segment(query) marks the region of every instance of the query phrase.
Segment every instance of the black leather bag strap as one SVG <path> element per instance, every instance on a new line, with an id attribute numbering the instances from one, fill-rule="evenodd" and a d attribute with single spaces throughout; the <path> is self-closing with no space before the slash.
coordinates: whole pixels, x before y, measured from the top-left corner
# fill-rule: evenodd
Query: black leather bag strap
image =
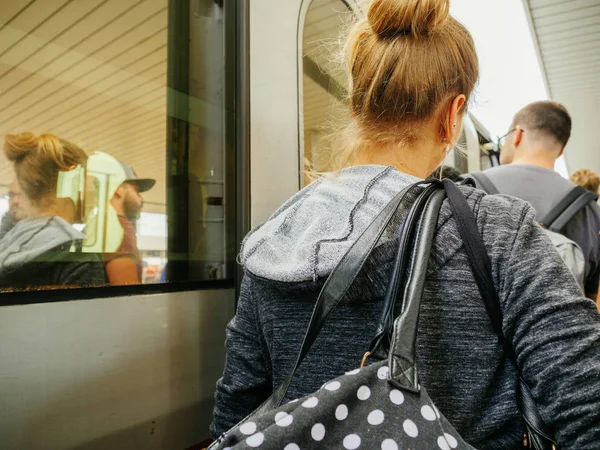
<path id="1" fill-rule="evenodd" d="M 484 191 L 489 194 L 499 194 L 499 191 L 490 179 L 485 173 L 481 172 L 474 172 L 467 175 L 472 178 L 476 181 L 476 183 L 478 188 Z"/>
<path id="2" fill-rule="evenodd" d="M 420 388 L 417 369 L 416 346 L 418 325 L 421 301 L 427 274 L 430 252 L 435 235 L 440 210 L 445 197 L 445 190 L 439 190 L 429 197 L 423 211 L 418 219 L 417 228 L 413 234 L 411 251 L 406 253 L 403 257 L 409 261 L 408 278 L 402 289 L 403 310 L 394 322 L 392 337 L 388 359 L 389 369 L 388 380 L 396 386 L 414 392 L 419 392 Z"/>
<path id="3" fill-rule="evenodd" d="M 464 196 L 457 186 L 448 180 L 443 181 L 453 216 L 457 223 L 459 230 L 477 286 L 494 329 L 508 356 L 518 370 L 519 376 L 516 388 L 517 392 L 517 398 L 522 415 L 527 425 L 532 445 L 538 450 L 550 450 L 557 447 L 552 434 L 539 415 L 531 392 L 521 375 L 514 350 L 504 337 L 502 326 L 502 313 L 498 296 L 493 281 L 491 263 L 482 238 L 477 228 L 475 217 Z"/>
<path id="4" fill-rule="evenodd" d="M 273 393 L 253 414 L 254 415 L 271 410 L 279 406 L 283 400 L 296 371 L 306 356 L 328 318 L 344 297 L 374 249 L 376 245 L 405 200 L 413 194 L 415 190 L 422 189 L 418 184 L 413 184 L 402 191 L 393 198 L 351 247 L 334 269 L 325 283 L 317 300 L 294 367 L 282 383 L 275 389 Z M 429 185 L 424 191 L 433 189 Z"/>
<path id="5" fill-rule="evenodd" d="M 401 291 L 401 287 L 404 283 L 404 278 L 410 259 L 406 256 L 411 254 L 411 247 L 413 244 L 414 234 L 417 230 L 419 222 L 433 192 L 441 189 L 441 182 L 432 179 L 431 184 L 416 200 L 406 216 L 403 231 L 400 237 L 394 265 L 388 285 L 381 314 L 376 326 L 376 332 L 369 348 L 369 354 L 377 358 L 383 359 L 387 357 L 389 352 L 389 347 L 392 335 L 395 317 L 394 316 L 397 301 L 405 299 Z"/>

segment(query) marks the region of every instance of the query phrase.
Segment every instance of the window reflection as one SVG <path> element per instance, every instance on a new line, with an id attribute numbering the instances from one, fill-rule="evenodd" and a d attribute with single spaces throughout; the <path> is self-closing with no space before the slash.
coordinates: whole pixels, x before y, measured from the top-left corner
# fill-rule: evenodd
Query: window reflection
<path id="1" fill-rule="evenodd" d="M 309 184 L 320 173 L 330 171 L 335 165 L 332 159 L 332 150 L 336 143 L 336 134 L 342 125 L 349 122 L 347 103 L 346 74 L 340 61 L 339 47 L 339 38 L 344 28 L 354 17 L 346 2 L 339 0 L 313 0 L 307 11 L 302 36 L 304 146 L 303 151 L 304 168 L 303 185 Z"/>
<path id="2" fill-rule="evenodd" d="M 51 8 L 36 2 L 3 3 L 0 7 L 0 52 L 4 55 L 0 70 L 0 132 L 8 158 L 0 167 L 0 265 L 0 290 L 191 281 L 232 277 L 233 252 L 233 183 L 232 110 L 224 108 L 230 90 L 225 81 L 225 39 L 225 7 L 213 0 L 183 1 L 154 0 L 128 1 L 118 2 L 68 2 Z M 60 273 L 35 281 L 25 276 L 29 260 L 44 268 L 63 267 Z"/>
<path id="3" fill-rule="evenodd" d="M 13 179 L 8 186 L 8 190 L 3 199 L 0 209 L 2 216 L 0 220 L 0 239 L 14 227 L 17 222 L 27 217 L 25 199 L 22 195 L 20 187 L 16 179 Z"/>
<path id="4" fill-rule="evenodd" d="M 23 209 L 21 217 L 0 241 L 0 287 L 7 289 L 67 286 L 91 286 L 105 284 L 105 275 L 101 257 L 95 254 L 80 252 L 85 236 L 72 225 L 84 222 L 84 187 L 86 183 L 85 171 L 88 155 L 76 144 L 52 134 L 37 135 L 28 132 L 6 135 L 4 141 L 4 154 L 12 166 L 20 192 L 8 190 L 9 201 L 14 201 L 8 212 L 12 216 L 15 197 L 24 200 L 20 205 Z"/>

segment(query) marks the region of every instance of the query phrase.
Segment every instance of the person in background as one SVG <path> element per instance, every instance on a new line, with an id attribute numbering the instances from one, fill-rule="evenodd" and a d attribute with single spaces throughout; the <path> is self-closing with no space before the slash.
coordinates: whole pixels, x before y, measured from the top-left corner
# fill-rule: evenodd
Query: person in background
<path id="1" fill-rule="evenodd" d="M 27 215 L 24 202 L 18 182 L 14 179 L 9 186 L 9 189 L 7 194 L 9 209 L 0 221 L 0 239 L 14 227 L 18 221 L 24 219 Z"/>
<path id="2" fill-rule="evenodd" d="M 589 169 L 579 169 L 571 174 L 570 181 L 575 184 L 581 186 L 597 195 L 598 195 L 599 191 L 600 183 L 600 178 L 597 173 Z"/>
<path id="3" fill-rule="evenodd" d="M 581 186 L 591 192 L 597 195 L 599 194 L 600 181 L 600 177 L 596 172 L 589 169 L 579 169 L 571 174 L 570 181 L 575 184 Z M 596 300 L 599 311 L 600 309 L 600 296 L 596 296 Z"/>
<path id="4" fill-rule="evenodd" d="M 142 282 L 142 273 L 143 267 L 137 243 L 135 224 L 140 216 L 144 201 L 141 193 L 148 191 L 155 185 L 155 179 L 139 179 L 133 169 L 128 165 L 121 163 L 126 176 L 125 180 L 117 189 L 110 202 L 117 214 L 124 233 L 122 242 L 116 252 L 105 255 L 105 269 L 109 285 L 138 284 Z"/>
<path id="5" fill-rule="evenodd" d="M 554 101 L 540 101 L 525 106 L 514 117 L 501 150 L 500 158 L 501 166 L 491 168 L 482 172 L 499 192 L 525 200 L 532 205 L 536 212 L 536 220 L 541 221 L 574 188 L 574 184 L 565 179 L 553 170 L 555 162 L 563 153 L 571 133 L 571 117 L 564 106 Z M 600 243 L 598 237 L 600 230 L 600 209 L 595 202 L 590 202 L 568 222 L 561 233 L 580 247 L 585 261 L 584 287 L 586 295 L 596 302 L 600 276 Z M 477 181 L 480 188 L 486 188 Z"/>
<path id="6" fill-rule="evenodd" d="M 85 286 L 103 284 L 105 280 L 102 262 L 98 255 L 71 251 L 80 245 L 86 237 L 71 225 L 77 221 L 82 222 L 83 201 L 77 189 L 82 185 L 85 175 L 86 153 L 74 144 L 51 134 L 36 135 L 30 132 L 5 136 L 4 154 L 13 165 L 17 180 L 27 204 L 28 217 L 19 221 L 0 242 L 0 287 L 8 289 L 43 287 Z"/>

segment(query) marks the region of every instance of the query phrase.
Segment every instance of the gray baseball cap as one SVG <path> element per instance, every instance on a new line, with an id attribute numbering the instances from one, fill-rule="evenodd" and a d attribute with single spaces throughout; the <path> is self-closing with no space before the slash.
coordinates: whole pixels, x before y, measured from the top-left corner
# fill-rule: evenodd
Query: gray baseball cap
<path id="1" fill-rule="evenodd" d="M 120 163 L 125 173 L 126 177 L 124 181 L 125 182 L 138 185 L 139 192 L 145 192 L 149 190 L 154 186 L 156 181 L 153 179 L 143 179 L 138 177 L 132 167 L 121 162 Z"/>

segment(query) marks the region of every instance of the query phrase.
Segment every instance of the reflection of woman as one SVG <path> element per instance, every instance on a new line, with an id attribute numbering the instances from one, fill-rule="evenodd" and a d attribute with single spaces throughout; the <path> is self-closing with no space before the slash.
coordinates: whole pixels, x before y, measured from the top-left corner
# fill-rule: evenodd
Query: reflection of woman
<path id="1" fill-rule="evenodd" d="M 371 221 L 398 192 L 432 173 L 458 141 L 467 104 L 478 77 L 478 62 L 474 42 L 466 29 L 449 15 L 449 0 L 372 0 L 367 16 L 350 31 L 346 48 L 351 110 L 356 134 L 344 152 L 346 167 L 334 176 L 321 177 L 282 206 L 267 223 L 247 235 L 240 254 L 245 271 L 236 316 L 227 327 L 227 356 L 223 377 L 218 381 L 212 434 L 217 437 L 263 403 L 293 367 L 319 292 L 329 274 Z M 515 351 L 524 378 L 543 417 L 553 429 L 560 448 L 597 448 L 600 441 L 600 317 L 592 302 L 580 295 L 578 285 L 535 220 L 533 208 L 524 202 L 508 196 L 486 196 L 479 190 L 463 187 L 492 260 L 493 275 L 503 314 L 503 332 Z M 465 440 L 477 448 L 496 449 L 518 448 L 522 442 L 524 423 L 517 404 L 515 367 L 507 360 L 492 327 L 468 263 L 467 255 L 449 206 L 445 204 L 441 210 L 420 312 L 417 351 L 420 378 L 434 402 Z M 388 241 L 379 246 L 327 323 L 296 374 L 284 402 L 317 391 L 324 383 L 358 366 L 373 337 L 399 244 Z M 368 427 L 356 421 L 358 431 Z"/>
<path id="2" fill-rule="evenodd" d="M 80 173 L 88 158 L 84 151 L 72 143 L 49 134 L 37 136 L 31 133 L 5 136 L 4 152 L 9 161 L 13 163 L 16 176 L 22 192 L 28 201 L 28 218 L 20 221 L 5 237 L 0 243 L 0 287 L 7 288 L 53 286 L 96 285 L 104 282 L 103 266 L 99 258 L 95 255 L 70 251 L 72 247 L 79 247 L 85 236 L 71 226 L 81 215 L 81 203 L 78 195 L 73 195 L 80 187 Z M 59 188 L 64 192 L 57 196 Z"/>

